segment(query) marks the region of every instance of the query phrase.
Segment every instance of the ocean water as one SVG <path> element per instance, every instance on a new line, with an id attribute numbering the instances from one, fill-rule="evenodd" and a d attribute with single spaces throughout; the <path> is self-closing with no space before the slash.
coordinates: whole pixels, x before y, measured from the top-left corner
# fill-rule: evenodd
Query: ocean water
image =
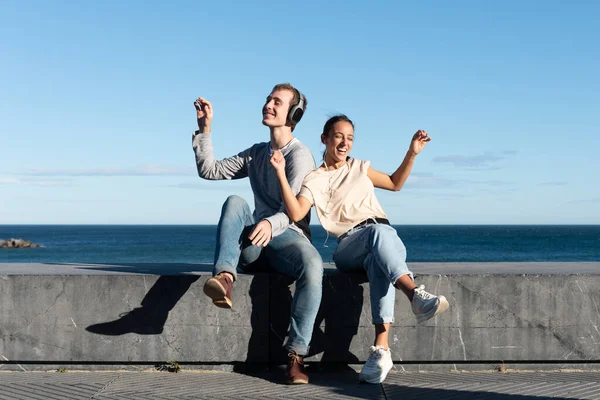
<path id="1" fill-rule="evenodd" d="M 179 226 L 151 225 L 0 225 L 0 239 L 19 238 L 43 244 L 45 248 L 25 249 L 0 249 L 0 262 L 53 262 L 76 263 L 209 263 L 213 263 L 216 231 L 216 225 Z M 412 262 L 494 262 L 517 261 L 600 261 L 600 225 L 522 225 L 518 226 L 504 225 L 427 225 L 419 226 L 394 226 L 407 249 L 407 261 Z M 325 261 L 330 261 L 338 241 L 333 237 L 327 238 L 324 230 L 319 226 L 312 226 L 313 242 Z"/>

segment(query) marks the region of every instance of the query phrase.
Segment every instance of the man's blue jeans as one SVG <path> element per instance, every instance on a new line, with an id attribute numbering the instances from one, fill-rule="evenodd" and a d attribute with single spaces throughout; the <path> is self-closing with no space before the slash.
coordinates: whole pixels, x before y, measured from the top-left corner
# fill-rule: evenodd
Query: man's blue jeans
<path id="1" fill-rule="evenodd" d="M 215 255 L 214 275 L 224 272 L 231 273 L 237 280 L 237 267 L 243 272 L 245 267 L 257 260 L 261 253 L 268 263 L 268 268 L 296 279 L 296 286 L 291 311 L 290 331 L 286 345 L 287 350 L 302 355 L 307 354 L 317 313 L 321 302 L 322 290 L 323 263 L 320 255 L 313 245 L 305 238 L 293 230 L 288 229 L 271 240 L 265 248 L 252 245 L 248 238 L 250 232 L 255 223 L 252 213 L 247 202 L 239 196 L 234 195 L 227 198 L 223 206 L 219 222 Z"/>
<path id="2" fill-rule="evenodd" d="M 339 238 L 339 242 L 333 257 L 339 271 L 348 272 L 366 270 L 370 286 L 370 298 L 373 324 L 393 323 L 394 319 L 395 288 L 393 285 L 400 276 L 407 274 L 413 277 L 406 263 L 406 249 L 394 228 L 386 224 L 371 224 L 351 229 Z"/>

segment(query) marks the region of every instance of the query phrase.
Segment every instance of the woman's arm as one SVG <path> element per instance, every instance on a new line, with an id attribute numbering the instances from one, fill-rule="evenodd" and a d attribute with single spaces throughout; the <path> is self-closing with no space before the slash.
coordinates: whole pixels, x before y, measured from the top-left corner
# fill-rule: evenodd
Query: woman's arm
<path id="1" fill-rule="evenodd" d="M 276 150 L 269 161 L 275 170 L 280 185 L 282 197 L 288 216 L 295 222 L 300 220 L 305 217 L 308 212 L 309 212 L 312 205 L 306 197 L 300 196 L 296 197 L 288 182 L 285 172 L 285 160 L 281 151 Z"/>
<path id="2" fill-rule="evenodd" d="M 371 180 L 375 187 L 392 191 L 399 191 L 403 186 L 411 172 L 416 156 L 422 151 L 425 146 L 431 139 L 427 133 L 423 130 L 418 130 L 413 136 L 409 149 L 406 154 L 403 161 L 396 171 L 391 176 L 382 172 L 369 168 L 367 175 Z"/>

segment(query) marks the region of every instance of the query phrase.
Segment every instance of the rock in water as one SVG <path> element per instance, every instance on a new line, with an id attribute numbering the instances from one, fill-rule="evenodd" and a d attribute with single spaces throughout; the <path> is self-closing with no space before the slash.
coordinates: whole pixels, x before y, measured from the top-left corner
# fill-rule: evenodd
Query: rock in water
<path id="1" fill-rule="evenodd" d="M 7 240 L 4 240 L 0 239 L 0 248 L 37 248 L 42 247 L 44 246 L 40 244 L 36 244 L 30 241 L 27 241 L 20 238 L 18 239 L 11 238 Z"/>

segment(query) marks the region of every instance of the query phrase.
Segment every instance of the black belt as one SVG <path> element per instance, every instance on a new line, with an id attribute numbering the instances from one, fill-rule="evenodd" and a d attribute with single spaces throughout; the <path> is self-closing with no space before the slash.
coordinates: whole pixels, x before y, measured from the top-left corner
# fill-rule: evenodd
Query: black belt
<path id="1" fill-rule="evenodd" d="M 391 225 L 388 219 L 384 218 L 370 218 L 363 221 L 356 225 L 355 226 L 338 237 L 338 243 L 344 238 L 345 238 L 350 231 L 356 228 L 372 224 L 382 224 Z"/>
<path id="2" fill-rule="evenodd" d="M 382 224 L 391 225 L 388 219 L 384 218 L 370 218 L 363 221 L 356 225 L 351 229 L 354 229 L 363 226 L 373 224 Z"/>

